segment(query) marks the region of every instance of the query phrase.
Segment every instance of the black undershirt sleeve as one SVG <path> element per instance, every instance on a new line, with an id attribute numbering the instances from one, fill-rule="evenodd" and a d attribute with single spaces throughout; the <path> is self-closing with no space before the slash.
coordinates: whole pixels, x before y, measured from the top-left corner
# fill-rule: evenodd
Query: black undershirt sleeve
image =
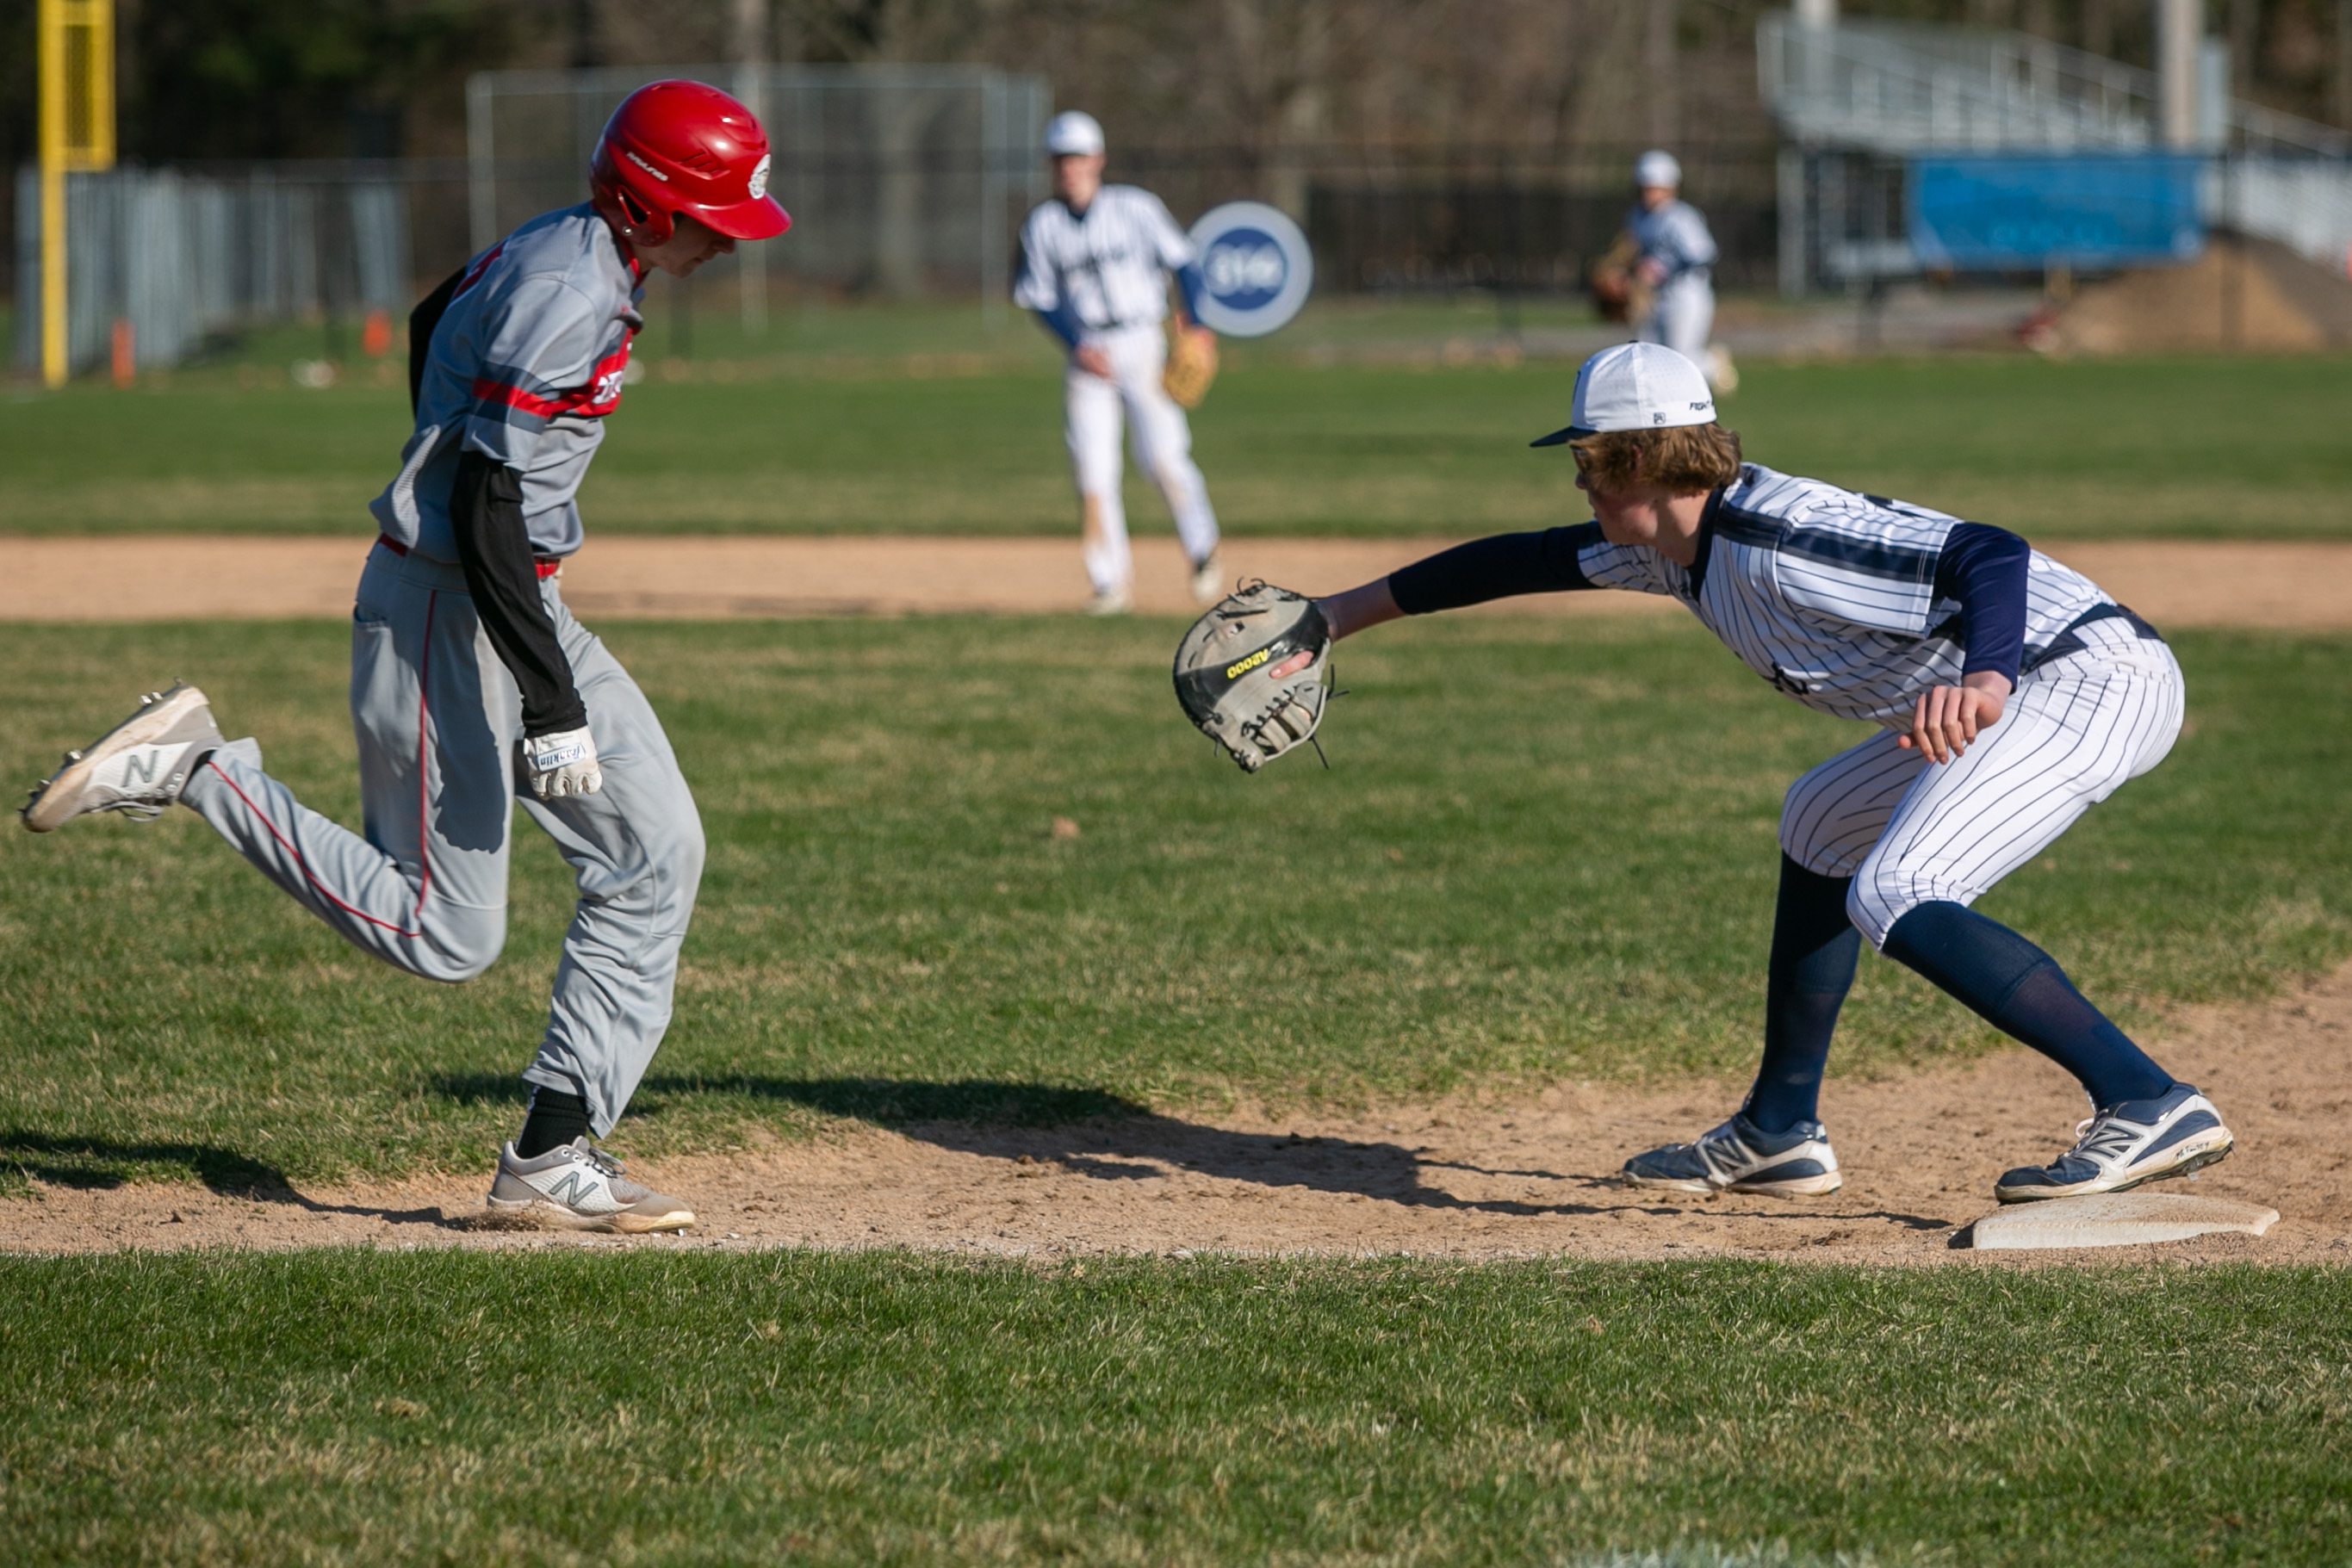
<path id="1" fill-rule="evenodd" d="M 1598 523 L 1540 531 L 1493 536 L 1458 546 L 1401 569 L 1387 579 L 1398 608 L 1413 616 L 1524 594 L 1580 591 L 1596 587 L 1580 570 L 1577 558 L 1582 549 L 1603 541 Z"/>
<path id="2" fill-rule="evenodd" d="M 1957 599 L 1963 617 L 1964 675 L 1987 671 L 2000 673 L 2014 685 L 2019 678 L 2027 616 L 2030 547 L 2021 536 L 1987 525 L 1961 521 L 1950 530 L 1939 558 L 1933 590 L 1937 599 Z"/>
<path id="3" fill-rule="evenodd" d="M 464 267 L 450 275 L 418 304 L 409 318 L 409 385 L 413 415 L 416 413 L 421 396 L 421 383 L 428 360 L 431 338 L 465 274 Z"/>
<path id="4" fill-rule="evenodd" d="M 586 722 L 584 708 L 543 599 L 522 512 L 520 475 L 478 452 L 468 450 L 460 455 L 448 507 L 459 561 L 478 618 L 499 656 L 515 678 L 520 691 L 525 737 L 531 737 L 582 727 Z"/>

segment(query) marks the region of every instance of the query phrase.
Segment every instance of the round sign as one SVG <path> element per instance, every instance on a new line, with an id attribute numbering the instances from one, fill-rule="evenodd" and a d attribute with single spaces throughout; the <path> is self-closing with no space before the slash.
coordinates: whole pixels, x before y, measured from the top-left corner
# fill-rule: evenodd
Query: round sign
<path id="1" fill-rule="evenodd" d="M 1305 235 L 1287 215 L 1265 203 L 1237 202 L 1217 206 L 1196 221 L 1190 233 L 1204 283 L 1199 308 L 1201 322 L 1224 337 L 1258 337 L 1273 332 L 1294 318 L 1311 290 L 1313 262 Z"/>

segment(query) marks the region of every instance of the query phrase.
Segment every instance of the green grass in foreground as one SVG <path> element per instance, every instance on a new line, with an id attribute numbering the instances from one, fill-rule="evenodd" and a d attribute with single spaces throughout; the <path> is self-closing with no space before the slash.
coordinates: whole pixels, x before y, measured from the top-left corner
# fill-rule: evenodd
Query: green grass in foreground
<path id="1" fill-rule="evenodd" d="M 1213 1109 L 1234 1096 L 1338 1107 L 1583 1077 L 1746 1073 L 1756 1048 L 1781 796 L 1790 779 L 1861 735 L 1780 699 L 1687 622 L 1457 617 L 1396 625 L 1345 648 L 1327 774 L 1307 758 L 1245 779 L 1183 727 L 1166 682 L 1175 623 L 965 620 L 613 626 L 608 636 L 663 713 L 703 810 L 712 848 L 670 1038 L 624 1126 L 623 1146 L 646 1154 L 730 1146 L 766 1127 L 792 1135 L 835 1116 L 1059 1119 L 1136 1107 Z M 478 1162 L 510 1129 L 571 899 L 551 844 L 519 821 L 514 918 L 506 958 L 470 986 L 437 988 L 361 958 L 243 864 L 190 812 L 146 827 L 97 819 L 48 837 L 0 833 L 0 1166 L 65 1179 L 200 1176 L 219 1184 Z M 2125 789 L 1981 905 L 2040 940 L 2127 1021 L 2189 999 L 2249 997 L 2352 954 L 2352 831 L 2339 807 L 2352 757 L 2347 639 L 2184 635 L 2194 727 L 2165 767 Z M 319 810 L 356 820 L 341 629 L 317 624 L 0 629 L 0 664 L 39 675 L 0 709 L 0 755 L 25 779 L 112 722 L 136 686 L 183 674 L 205 685 L 231 734 L 257 734 L 272 768 Z M 1895 965 L 1867 962 L 1832 1071 L 1859 1074 L 1988 1048 L 1990 1031 Z"/>
<path id="2" fill-rule="evenodd" d="M 2063 363 L 1990 358 L 1753 367 L 1724 413 L 1758 461 L 2009 526 L 2039 540 L 2098 537 L 2347 538 L 2352 450 L 2339 436 L 2352 412 L 2352 361 L 2337 358 Z M 583 496 L 593 532 L 1065 533 L 1076 530 L 1054 367 L 1043 354 L 950 375 L 944 362 L 879 360 L 754 380 L 649 381 L 630 390 Z M 1222 518 L 1235 534 L 1452 534 L 1541 526 L 1585 517 L 1560 455 L 1528 452 L 1527 441 L 1566 422 L 1574 365 L 1528 362 L 1515 369 L 1244 364 L 1230 371 L 1195 418 L 1196 447 Z M 18 395 L 0 419 L 0 532 L 49 534 L 178 530 L 366 533 L 365 505 L 389 480 L 409 425 L 403 387 L 369 382 L 323 392 L 190 377 L 173 390 L 77 387 L 58 396 Z M 1131 479 L 1129 514 L 1139 531 L 1167 529 L 1158 497 Z"/>
<path id="3" fill-rule="evenodd" d="M 2339 1562 L 2352 1522 L 2352 1280 L 2339 1270 L 1835 1270 L 1763 1266 L 1097 1261 L 1049 1270 L 893 1255 L 339 1254 L 0 1261 L 0 1525 L 12 1562 L 660 1563 L 740 1562 L 1517 1563 L 1783 1563 L 2136 1564 Z"/>

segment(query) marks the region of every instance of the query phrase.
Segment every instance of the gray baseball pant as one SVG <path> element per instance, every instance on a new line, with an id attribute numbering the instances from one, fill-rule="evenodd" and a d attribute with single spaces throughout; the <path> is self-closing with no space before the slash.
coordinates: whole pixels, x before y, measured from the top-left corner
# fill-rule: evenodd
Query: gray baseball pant
<path id="1" fill-rule="evenodd" d="M 290 895 L 360 949 L 423 978 L 458 983 L 483 972 L 504 942 L 511 805 L 518 800 L 574 868 L 580 897 L 558 967 L 546 1034 L 524 1081 L 584 1097 L 597 1134 L 609 1133 L 645 1073 L 669 1022 L 677 957 L 698 890 L 705 847 L 696 806 L 662 728 L 639 688 L 611 653 L 569 613 L 551 578 L 541 588 L 587 712 L 604 777 L 599 793 L 541 802 L 517 787 L 520 695 L 479 626 L 459 568 L 376 546 L 361 578 L 354 612 L 351 703 L 359 751 L 363 830 L 356 834 L 308 809 L 262 770 L 258 745 L 247 738 L 221 747 L 180 797 Z"/>

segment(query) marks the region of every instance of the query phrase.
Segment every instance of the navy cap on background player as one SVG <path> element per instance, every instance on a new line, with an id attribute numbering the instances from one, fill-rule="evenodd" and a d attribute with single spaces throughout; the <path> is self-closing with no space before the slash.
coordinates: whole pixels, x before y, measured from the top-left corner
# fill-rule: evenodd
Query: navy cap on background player
<path id="1" fill-rule="evenodd" d="M 1707 424 L 1717 418 L 1714 396 L 1702 371 L 1685 357 L 1658 343 L 1635 342 L 1615 346 L 1593 355 L 1580 367 L 1573 392 L 1570 425 L 1530 443 L 1531 447 L 1555 446 L 1597 434 Z"/>
<path id="2" fill-rule="evenodd" d="M 1058 114 L 1049 122 L 1045 138 L 1045 150 L 1052 156 L 1091 156 L 1103 154 L 1106 149 L 1104 134 L 1098 122 L 1091 116 L 1082 111 L 1071 110 Z"/>

